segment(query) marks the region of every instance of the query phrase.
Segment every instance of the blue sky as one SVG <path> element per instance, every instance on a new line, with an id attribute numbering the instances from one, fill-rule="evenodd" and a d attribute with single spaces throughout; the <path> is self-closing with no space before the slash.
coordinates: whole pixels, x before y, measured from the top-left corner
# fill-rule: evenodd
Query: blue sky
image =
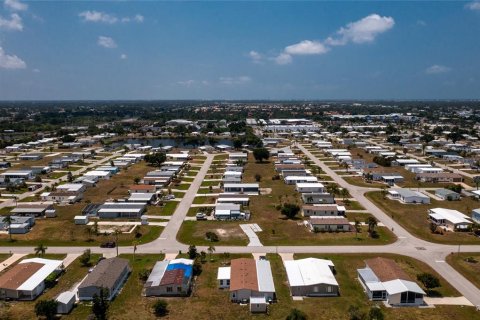
<path id="1" fill-rule="evenodd" d="M 65 1 L 61 2 L 5 0 L 0 6 L 0 100 L 21 99 L 451 99 L 480 99 L 480 2 L 392 2 L 235 2 Z"/>

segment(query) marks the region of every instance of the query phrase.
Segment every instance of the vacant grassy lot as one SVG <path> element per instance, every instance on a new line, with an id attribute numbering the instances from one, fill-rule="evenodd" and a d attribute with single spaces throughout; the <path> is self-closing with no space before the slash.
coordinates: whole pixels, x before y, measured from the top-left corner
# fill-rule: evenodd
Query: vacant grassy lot
<path id="1" fill-rule="evenodd" d="M 0 246 L 8 246 L 12 245 L 17 246 L 37 245 L 42 243 L 48 246 L 75 246 L 98 245 L 104 241 L 114 241 L 114 235 L 95 235 L 90 231 L 92 226 L 78 225 L 74 225 L 73 217 L 80 213 L 85 204 L 76 204 L 71 206 L 57 206 L 57 217 L 53 218 L 37 219 L 35 225 L 29 233 L 21 235 L 12 235 L 13 242 L 8 241 L 8 235 L 4 234 L 0 235 Z M 132 241 L 135 240 L 145 243 L 153 240 L 159 236 L 163 228 L 154 226 L 138 226 L 138 237 L 136 237 L 136 232 L 120 234 L 118 238 L 121 245 L 131 245 Z"/>
<path id="2" fill-rule="evenodd" d="M 74 285 L 83 279 L 88 272 L 89 266 L 81 266 L 79 259 L 77 259 L 69 265 L 66 270 L 58 279 L 57 285 L 47 290 L 35 301 L 31 302 L 32 301 L 13 302 L 7 303 L 8 311 L 12 320 L 21 319 L 36 319 L 34 309 L 36 301 L 43 300 L 54 299 L 59 294 L 64 291 L 71 289 Z M 97 262 L 101 255 L 95 254 L 91 254 L 91 262 L 93 266 Z M 44 258 L 55 259 L 63 259 L 65 256 L 55 255 L 45 255 Z"/>
<path id="3" fill-rule="evenodd" d="M 461 253 L 459 254 L 455 253 L 447 256 L 446 261 L 458 271 L 466 278 L 474 284 L 478 288 L 480 288 L 480 253 Z"/>
<path id="4" fill-rule="evenodd" d="M 196 204 L 214 204 L 216 200 L 216 197 L 204 196 L 197 196 L 196 198 L 195 196 L 193 203 Z"/>
<path id="5" fill-rule="evenodd" d="M 427 210 L 431 208 L 443 208 L 454 209 L 470 216 L 472 209 L 480 207 L 479 202 L 470 198 L 463 198 L 459 201 L 438 201 L 431 198 L 431 203 L 427 205 L 423 204 L 403 204 L 395 200 L 385 199 L 380 191 L 366 193 L 367 197 L 386 213 L 390 215 L 399 223 L 410 232 L 423 239 L 433 242 L 455 244 L 479 244 L 480 240 L 468 232 L 446 232 L 443 234 L 434 234 L 430 231 L 429 226 Z"/>
<path id="6" fill-rule="evenodd" d="M 207 246 L 212 245 L 235 245 L 239 246 L 248 244 L 248 239 L 240 227 L 238 222 L 208 221 L 184 221 L 177 235 L 177 239 L 181 242 L 186 244 L 205 245 Z M 218 234 L 219 242 L 211 242 L 205 238 L 205 234 L 210 231 Z"/>
<path id="7" fill-rule="evenodd" d="M 296 220 L 289 220 L 284 218 L 275 206 L 285 203 L 296 203 L 301 206 L 302 202 L 298 193 L 293 185 L 287 185 L 281 180 L 272 180 L 272 176 L 275 175 L 274 166 L 272 162 L 256 163 L 251 156 L 245 170 L 243 182 L 254 182 L 256 173 L 261 175 L 260 187 L 270 189 L 272 193 L 258 196 L 251 196 L 249 209 L 252 214 L 251 223 L 256 223 L 261 227 L 263 231 L 257 234 L 263 245 L 326 245 L 330 244 L 347 245 L 353 244 L 354 245 L 381 245 L 394 242 L 394 236 L 390 231 L 385 228 L 378 228 L 380 238 L 376 239 L 369 238 L 366 232 L 361 232 L 356 240 L 354 233 L 311 233 L 303 224 L 303 218 L 299 215 Z"/>
<path id="8" fill-rule="evenodd" d="M 388 187 L 386 186 L 388 185 L 375 182 L 367 182 L 361 177 L 343 177 L 344 180 L 350 184 L 356 186 L 372 188 L 383 188 Z"/>

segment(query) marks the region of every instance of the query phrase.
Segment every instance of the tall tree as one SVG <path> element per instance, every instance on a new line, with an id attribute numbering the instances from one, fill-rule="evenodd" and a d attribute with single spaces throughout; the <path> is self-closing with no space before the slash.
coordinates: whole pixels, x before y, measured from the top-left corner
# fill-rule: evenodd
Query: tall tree
<path id="1" fill-rule="evenodd" d="M 44 247 L 43 243 L 40 243 L 34 250 L 36 255 L 40 255 L 41 256 L 45 255 L 46 251 L 49 248 L 45 246 Z"/>
<path id="2" fill-rule="evenodd" d="M 253 151 L 253 155 L 256 161 L 260 162 L 260 163 L 264 161 L 262 160 L 266 160 L 268 159 L 270 155 L 268 150 L 267 149 L 262 147 L 263 148 L 255 148 Z"/>
<path id="3" fill-rule="evenodd" d="M 96 320 L 107 320 L 108 318 L 109 301 L 108 300 L 108 289 L 104 288 L 102 288 L 99 295 L 95 294 L 93 295 L 93 299 L 92 312 L 95 316 Z"/>
<path id="4" fill-rule="evenodd" d="M 39 300 L 35 305 L 35 314 L 39 317 L 43 317 L 47 320 L 54 320 L 57 312 L 57 305 L 58 305 L 57 301 L 53 300 Z"/>
<path id="5" fill-rule="evenodd" d="M 8 228 L 9 240 L 12 241 L 12 235 L 10 227 L 13 221 L 12 216 L 10 215 L 5 215 L 7 216 L 3 217 L 2 221 Z"/>

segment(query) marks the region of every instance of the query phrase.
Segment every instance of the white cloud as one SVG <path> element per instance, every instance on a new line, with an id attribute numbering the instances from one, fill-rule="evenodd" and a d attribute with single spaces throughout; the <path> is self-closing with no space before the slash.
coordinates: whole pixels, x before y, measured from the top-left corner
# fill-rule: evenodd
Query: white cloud
<path id="1" fill-rule="evenodd" d="M 0 29 L 10 30 L 21 31 L 23 30 L 23 26 L 21 17 L 18 14 L 14 13 L 10 15 L 10 21 L 8 18 L 6 19 L 0 16 Z"/>
<path id="2" fill-rule="evenodd" d="M 144 16 L 137 14 L 132 17 L 124 17 L 118 18 L 116 15 L 103 12 L 95 11 L 85 11 L 78 14 L 78 16 L 82 18 L 84 22 L 92 22 L 99 23 L 114 24 L 118 22 L 127 23 L 134 21 L 134 22 L 141 23 L 144 21 Z"/>
<path id="3" fill-rule="evenodd" d="M 184 86 L 189 87 L 196 83 L 196 81 L 191 79 L 183 81 L 178 81 L 177 84 Z"/>
<path id="4" fill-rule="evenodd" d="M 345 45 L 351 42 L 359 44 L 364 43 L 373 42 L 377 36 L 393 28 L 395 22 L 392 17 L 383 16 L 383 17 L 377 14 L 372 14 L 359 20 L 348 24 L 337 31 L 338 38 L 330 37 L 324 42 L 330 46 Z"/>
<path id="5" fill-rule="evenodd" d="M 239 76 L 237 77 L 220 77 L 219 80 L 221 84 L 230 85 L 234 85 L 243 84 L 247 83 L 251 81 L 251 78 L 247 76 Z"/>
<path id="6" fill-rule="evenodd" d="M 111 49 L 112 48 L 116 48 L 117 46 L 116 42 L 110 37 L 103 36 L 99 36 L 97 42 L 98 45 L 103 47 Z"/>
<path id="7" fill-rule="evenodd" d="M 451 68 L 441 65 L 433 65 L 429 67 L 425 70 L 425 73 L 430 74 L 439 74 L 446 73 L 452 70 L 451 69 Z"/>
<path id="8" fill-rule="evenodd" d="M 299 43 L 288 46 L 284 49 L 284 52 L 290 55 L 313 55 L 326 53 L 329 49 L 321 43 L 317 41 L 304 40 L 300 42 Z"/>
<path id="9" fill-rule="evenodd" d="M 5 53 L 2 47 L 0 47 L 0 68 L 9 69 L 24 69 L 26 68 L 26 64 L 22 59 L 15 55 L 9 55 Z"/>
<path id="10" fill-rule="evenodd" d="M 252 62 L 257 63 L 261 63 L 263 56 L 259 53 L 257 51 L 253 51 L 253 50 L 249 52 L 248 55 L 252 60 Z"/>
<path id="11" fill-rule="evenodd" d="M 472 10 L 480 10 L 480 1 L 472 1 L 474 2 L 469 2 L 471 3 L 466 4 L 466 8 Z"/>
<path id="12" fill-rule="evenodd" d="M 427 23 L 423 20 L 417 20 L 417 25 L 422 26 L 422 27 L 427 26 Z"/>
<path id="13" fill-rule="evenodd" d="M 35 73 L 40 73 L 40 70 L 37 68 L 36 68 L 31 71 Z"/>
<path id="14" fill-rule="evenodd" d="M 136 14 L 133 18 L 133 20 L 139 23 L 143 23 L 144 21 L 144 16 L 140 15 L 141 14 Z"/>
<path id="15" fill-rule="evenodd" d="M 5 0 L 4 2 L 4 6 L 8 9 L 14 11 L 24 11 L 28 9 L 28 5 L 17 0 Z"/>
<path id="16" fill-rule="evenodd" d="M 268 58 L 278 64 L 283 65 L 291 63 L 294 55 L 319 55 L 324 54 L 330 51 L 332 47 L 346 45 L 350 43 L 360 44 L 373 42 L 377 36 L 388 31 L 396 24 L 392 17 L 382 16 L 375 14 L 371 14 L 357 21 L 349 23 L 337 31 L 334 36 L 326 38 L 324 41 L 310 40 L 303 40 L 297 43 L 285 47 L 281 53 L 274 57 Z M 259 55 L 256 51 L 251 51 L 250 56 L 253 60 L 255 55 L 252 56 L 252 52 Z"/>
<path id="17" fill-rule="evenodd" d="M 121 54 L 120 57 L 120 59 L 124 60 L 128 58 L 129 57 L 125 54 Z"/>
<path id="18" fill-rule="evenodd" d="M 108 14 L 103 12 L 95 11 L 86 11 L 79 13 L 79 17 L 83 18 L 83 21 L 88 22 L 97 22 L 111 24 L 118 22 L 118 18 L 116 16 Z"/>
<path id="19" fill-rule="evenodd" d="M 292 61 L 292 57 L 290 54 L 284 53 L 280 53 L 279 55 L 273 58 L 272 58 L 277 64 L 282 65 L 290 64 Z"/>

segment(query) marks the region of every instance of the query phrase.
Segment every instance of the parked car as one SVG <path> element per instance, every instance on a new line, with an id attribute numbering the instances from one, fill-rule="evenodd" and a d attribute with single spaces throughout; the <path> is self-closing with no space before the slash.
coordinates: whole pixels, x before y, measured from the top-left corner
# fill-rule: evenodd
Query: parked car
<path id="1" fill-rule="evenodd" d="M 100 245 L 101 248 L 114 248 L 116 247 L 116 243 L 113 241 L 108 241 L 110 242 L 105 242 Z"/>
<path id="2" fill-rule="evenodd" d="M 207 220 L 207 216 L 202 212 L 198 212 L 196 215 L 196 220 Z"/>

